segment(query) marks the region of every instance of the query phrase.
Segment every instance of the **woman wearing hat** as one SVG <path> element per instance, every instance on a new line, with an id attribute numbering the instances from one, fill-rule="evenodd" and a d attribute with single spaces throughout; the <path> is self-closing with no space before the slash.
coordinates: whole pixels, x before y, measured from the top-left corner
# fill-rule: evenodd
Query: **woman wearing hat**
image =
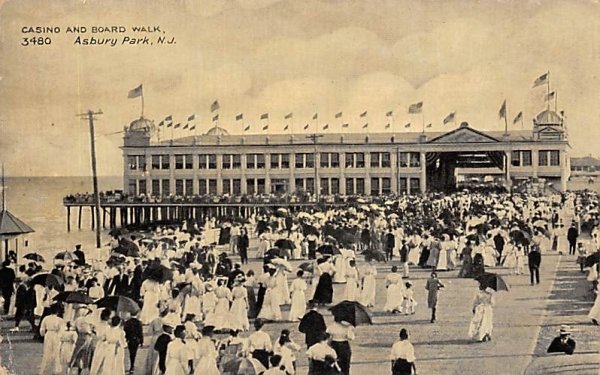
<path id="1" fill-rule="evenodd" d="M 316 268 L 315 273 L 320 275 L 319 280 L 314 293 L 313 300 L 318 304 L 331 304 L 333 297 L 333 291 L 332 276 L 335 272 L 335 269 L 330 261 L 330 258 L 322 258 L 317 260 L 318 264 Z"/>
<path id="2" fill-rule="evenodd" d="M 296 274 L 296 279 L 292 283 L 290 287 L 291 297 L 291 305 L 289 315 L 289 320 L 294 322 L 300 320 L 304 314 L 306 307 L 306 299 L 305 292 L 308 287 L 303 277 L 304 271 L 299 269 Z"/>
<path id="3" fill-rule="evenodd" d="M 493 320 L 494 290 L 490 288 L 480 285 L 480 289 L 473 302 L 473 311 L 474 315 L 471 321 L 468 333 L 471 338 L 481 342 L 490 341 L 493 328 Z"/>
<path id="4" fill-rule="evenodd" d="M 355 336 L 354 329 L 351 324 L 346 321 L 339 319 L 336 317 L 331 325 L 327 328 L 327 332 L 331 337 L 331 346 L 336 352 L 341 373 L 345 375 L 349 375 L 350 371 L 351 353 L 350 341 L 354 340 Z"/>
<path id="5" fill-rule="evenodd" d="M 236 276 L 234 282 L 234 286 L 231 292 L 231 294 L 233 301 L 230 309 L 230 313 L 235 316 L 240 324 L 243 331 L 247 331 L 249 329 L 248 312 L 248 292 L 244 285 L 245 279 L 243 274 Z"/>

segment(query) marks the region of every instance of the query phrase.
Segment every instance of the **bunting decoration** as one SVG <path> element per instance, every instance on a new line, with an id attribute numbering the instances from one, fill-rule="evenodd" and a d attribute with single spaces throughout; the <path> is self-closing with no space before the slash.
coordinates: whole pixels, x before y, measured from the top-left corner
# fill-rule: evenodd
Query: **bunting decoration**
<path id="1" fill-rule="evenodd" d="M 215 100 L 211 105 L 210 109 L 212 113 L 213 112 L 214 112 L 220 109 L 220 106 L 218 100 Z"/>
<path id="2" fill-rule="evenodd" d="M 411 127 L 411 123 L 406 123 L 408 124 L 404 125 L 404 128 L 410 128 Z"/>
<path id="3" fill-rule="evenodd" d="M 386 112 L 386 117 L 391 117 L 393 115 L 393 111 L 390 111 Z"/>
<path id="4" fill-rule="evenodd" d="M 306 124 L 303 129 L 306 130 L 309 128 L 309 124 Z"/>
<path id="5" fill-rule="evenodd" d="M 283 117 L 285 118 L 283 119 L 291 119 L 293 117 L 293 113 L 291 112 L 289 113 Z"/>
<path id="6" fill-rule="evenodd" d="M 349 124 L 348 123 L 344 123 L 343 125 L 342 123 L 342 128 L 348 128 L 349 126 Z"/>
<path id="7" fill-rule="evenodd" d="M 432 127 L 432 123 L 430 123 L 425 127 L 427 128 L 431 128 Z"/>
<path id="8" fill-rule="evenodd" d="M 315 113 L 312 118 L 314 120 L 318 119 L 318 113 Z"/>
<path id="9" fill-rule="evenodd" d="M 251 130 L 250 129 L 250 125 L 249 125 L 244 128 L 244 132 Z"/>
<path id="10" fill-rule="evenodd" d="M 265 125 L 262 129 L 263 131 L 268 130 L 269 126 L 270 125 Z"/>
<path id="11" fill-rule="evenodd" d="M 187 129 L 188 129 L 189 125 L 190 124 L 185 124 L 183 128 L 184 130 Z"/>
<path id="12" fill-rule="evenodd" d="M 243 113 L 241 113 L 235 116 L 237 117 L 235 118 L 237 122 L 238 121 L 243 120 Z"/>
<path id="13" fill-rule="evenodd" d="M 188 117 L 187 121 L 190 122 L 195 120 L 195 114 L 192 114 L 192 115 Z"/>
<path id="14" fill-rule="evenodd" d="M 342 112 L 339 112 L 335 114 L 335 118 L 338 119 L 336 118 L 341 118 L 343 114 Z"/>
<path id="15" fill-rule="evenodd" d="M 164 120 L 162 121 L 157 125 L 160 127 L 162 127 L 164 124 Z"/>
<path id="16" fill-rule="evenodd" d="M 329 127 L 328 123 L 327 125 L 326 123 L 323 127 L 323 130 L 327 130 Z"/>
<path id="17" fill-rule="evenodd" d="M 177 123 L 176 126 L 175 124 L 173 128 L 176 129 L 180 127 L 181 125 L 181 123 Z"/>
<path id="18" fill-rule="evenodd" d="M 267 113 L 265 113 L 261 115 L 260 118 L 262 120 L 267 119 L 269 118 L 269 114 Z"/>
<path id="19" fill-rule="evenodd" d="M 192 125 L 189 129 L 191 131 L 195 130 L 196 129 L 196 125 Z"/>
<path id="20" fill-rule="evenodd" d="M 359 115 L 361 116 L 359 117 L 363 118 L 367 116 L 367 111 L 365 111 Z"/>
<path id="21" fill-rule="evenodd" d="M 555 96 L 555 91 L 553 91 L 551 92 L 547 94 L 546 93 L 545 100 L 548 101 L 554 100 Z"/>
<path id="22" fill-rule="evenodd" d="M 283 130 L 286 131 L 288 130 L 289 126 L 287 125 L 286 124 Z"/>
<path id="23" fill-rule="evenodd" d="M 368 128 L 368 123 L 366 123 L 361 127 L 364 129 Z"/>
<path id="24" fill-rule="evenodd" d="M 445 125 L 451 122 L 454 122 L 455 120 L 455 112 L 452 112 L 446 116 L 443 121 L 444 126 Z"/>
<path id="25" fill-rule="evenodd" d="M 172 121 L 172 115 L 170 115 L 166 117 L 165 118 L 164 120 L 165 122 L 170 121 L 168 122 Z"/>
<path id="26" fill-rule="evenodd" d="M 389 124 L 388 122 L 385 127 L 385 129 L 389 129 L 391 126 L 390 122 Z"/>

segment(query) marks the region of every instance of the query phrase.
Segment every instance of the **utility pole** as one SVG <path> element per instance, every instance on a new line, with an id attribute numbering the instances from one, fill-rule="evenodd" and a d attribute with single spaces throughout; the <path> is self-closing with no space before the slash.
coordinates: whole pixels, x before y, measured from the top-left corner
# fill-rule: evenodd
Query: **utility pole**
<path id="1" fill-rule="evenodd" d="M 77 115 L 84 120 L 88 120 L 89 124 L 90 131 L 91 151 L 92 173 L 93 183 L 93 188 L 95 208 L 95 214 L 96 246 L 99 250 L 101 248 L 100 215 L 100 200 L 98 188 L 98 183 L 96 159 L 95 142 L 95 138 L 94 123 L 95 115 L 100 115 L 104 113 L 100 110 L 96 112 L 88 109 L 87 113 Z"/>
<path id="2" fill-rule="evenodd" d="M 320 184 L 318 178 L 318 173 L 317 142 L 319 138 L 323 137 L 323 135 L 315 134 L 313 134 L 305 137 L 308 139 L 312 139 L 314 147 L 313 153 L 314 169 L 314 186 L 316 201 L 318 205 L 320 198 Z"/>

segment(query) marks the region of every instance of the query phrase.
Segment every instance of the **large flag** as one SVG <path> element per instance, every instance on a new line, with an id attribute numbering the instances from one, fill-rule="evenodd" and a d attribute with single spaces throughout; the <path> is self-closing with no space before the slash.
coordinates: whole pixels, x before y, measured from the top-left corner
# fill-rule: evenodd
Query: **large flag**
<path id="1" fill-rule="evenodd" d="M 365 111 L 359 115 L 361 116 L 359 117 L 366 117 L 367 115 L 367 111 Z"/>
<path id="2" fill-rule="evenodd" d="M 388 111 L 387 113 L 386 111 L 386 116 L 389 117 L 391 117 L 393 115 L 393 111 Z"/>
<path id="3" fill-rule="evenodd" d="M 191 121 L 195 120 L 195 114 L 192 114 L 192 115 L 188 117 L 188 122 Z"/>
<path id="4" fill-rule="evenodd" d="M 293 113 L 291 112 L 289 113 L 283 117 L 285 118 L 283 119 L 291 119 L 293 117 Z"/>
<path id="5" fill-rule="evenodd" d="M 265 113 L 261 115 L 260 118 L 261 120 L 268 119 L 269 117 L 268 113 Z"/>
<path id="6" fill-rule="evenodd" d="M 499 111 L 499 118 L 506 118 L 506 100 L 504 100 L 501 107 Z"/>
<path id="7" fill-rule="evenodd" d="M 554 100 L 556 94 L 555 91 L 553 91 L 549 93 L 545 96 L 545 100 L 548 101 Z"/>
<path id="8" fill-rule="evenodd" d="M 513 124 L 515 124 L 523 119 L 522 118 L 523 113 L 521 112 L 519 112 L 516 116 L 513 121 Z"/>
<path id="9" fill-rule="evenodd" d="M 307 124 L 304 126 L 304 130 L 307 130 L 309 128 L 309 124 Z"/>
<path id="10" fill-rule="evenodd" d="M 134 98 L 139 97 L 143 95 L 143 88 L 141 83 L 139 86 L 133 89 L 128 92 L 128 98 Z"/>
<path id="11" fill-rule="evenodd" d="M 328 123 L 327 125 L 326 123 L 323 127 L 323 130 L 327 130 L 329 127 Z"/>
<path id="12" fill-rule="evenodd" d="M 239 121 L 243 119 L 243 114 L 240 114 L 236 115 L 236 121 Z"/>
<path id="13" fill-rule="evenodd" d="M 249 125 L 244 128 L 244 132 L 250 130 L 250 125 Z"/>
<path id="14" fill-rule="evenodd" d="M 343 125 L 342 123 L 342 128 L 348 128 L 349 126 L 349 124 L 348 123 L 344 123 Z"/>
<path id="15" fill-rule="evenodd" d="M 318 113 L 315 113 L 312 118 L 314 120 L 316 120 L 318 117 Z"/>
<path id="16" fill-rule="evenodd" d="M 411 127 L 411 123 L 409 123 L 403 126 L 406 128 L 410 128 Z"/>
<path id="17" fill-rule="evenodd" d="M 409 106 L 408 113 L 413 114 L 417 114 L 422 112 L 423 102 L 419 102 Z"/>
<path id="18" fill-rule="evenodd" d="M 539 77 L 534 81 L 533 88 L 546 84 L 548 81 L 549 76 L 549 72 L 547 72 Z"/>
<path id="19" fill-rule="evenodd" d="M 210 108 L 211 112 L 212 112 L 216 111 L 220 109 L 220 106 L 218 100 L 215 100 L 212 104 Z"/>
<path id="20" fill-rule="evenodd" d="M 335 114 L 335 118 L 338 119 L 336 118 L 341 118 L 343 114 L 342 112 L 339 112 Z"/>
<path id="21" fill-rule="evenodd" d="M 164 121 L 166 122 L 167 121 L 172 121 L 172 115 L 168 115 L 170 116 L 165 117 Z"/>
<path id="22" fill-rule="evenodd" d="M 217 115 L 213 116 L 212 121 L 215 122 L 219 120 L 219 114 L 215 114 Z"/>
<path id="23" fill-rule="evenodd" d="M 443 121 L 443 123 L 444 125 L 451 122 L 454 122 L 455 118 L 455 112 L 452 112 L 446 116 Z"/>

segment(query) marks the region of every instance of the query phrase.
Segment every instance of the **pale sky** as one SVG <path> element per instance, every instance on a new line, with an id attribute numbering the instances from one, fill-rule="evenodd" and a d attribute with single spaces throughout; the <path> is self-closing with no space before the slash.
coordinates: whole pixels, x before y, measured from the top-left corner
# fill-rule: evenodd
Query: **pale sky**
<path id="1" fill-rule="evenodd" d="M 198 127 L 205 131 L 211 127 L 210 103 L 219 99 L 221 124 L 232 133 L 241 133 L 242 125 L 233 118 L 243 112 L 246 124 L 260 134 L 264 121 L 257 120 L 262 113 L 269 113 L 270 132 L 283 132 L 285 113 L 294 112 L 293 126 L 298 133 L 317 111 L 320 125 L 329 124 L 329 132 L 342 132 L 341 121 L 333 116 L 342 110 L 350 132 L 363 132 L 362 125 L 368 121 L 370 132 L 384 131 L 387 111 L 394 111 L 394 127 L 398 133 L 411 121 L 411 131 L 420 131 L 422 119 L 406 113 L 410 104 L 423 100 L 425 122 L 433 124 L 431 131 L 451 130 L 463 120 L 479 130 L 503 130 L 504 122 L 497 117 L 502 100 L 507 99 L 509 129 L 521 129 L 521 124 L 513 125 L 511 120 L 522 110 L 526 129 L 532 128 L 531 119 L 545 107 L 545 87 L 532 89 L 533 80 L 550 70 L 551 89 L 558 93 L 558 110 L 565 110 L 573 155 L 595 154 L 600 128 L 596 123 L 600 115 L 598 73 L 600 65 L 600 5 L 595 1 L 390 1 L 378 0 L 353 1 L 201 0 L 157 1 L 40 1 L 5 1 L 0 10 L 0 154 L 9 175 L 90 175 L 88 126 L 74 115 L 89 109 L 104 111 L 96 125 L 99 171 L 102 176 L 122 174 L 121 135 L 104 135 L 116 132 L 140 115 L 140 99 L 127 99 L 127 92 L 142 83 L 144 87 L 145 116 L 158 122 L 168 115 L 185 124 L 188 116 L 195 113 Z M 67 26 L 126 26 L 129 32 L 132 26 L 160 26 L 167 36 L 176 38 L 176 45 L 150 46 L 74 46 L 76 35 L 64 33 Z M 50 35 L 53 44 L 42 46 L 20 46 L 22 35 L 23 26 L 60 26 L 61 34 Z M 442 125 L 442 118 L 456 110 L 456 124 Z M 123 34 L 88 34 L 81 37 L 121 38 Z M 368 110 L 366 119 L 358 115 Z"/>

